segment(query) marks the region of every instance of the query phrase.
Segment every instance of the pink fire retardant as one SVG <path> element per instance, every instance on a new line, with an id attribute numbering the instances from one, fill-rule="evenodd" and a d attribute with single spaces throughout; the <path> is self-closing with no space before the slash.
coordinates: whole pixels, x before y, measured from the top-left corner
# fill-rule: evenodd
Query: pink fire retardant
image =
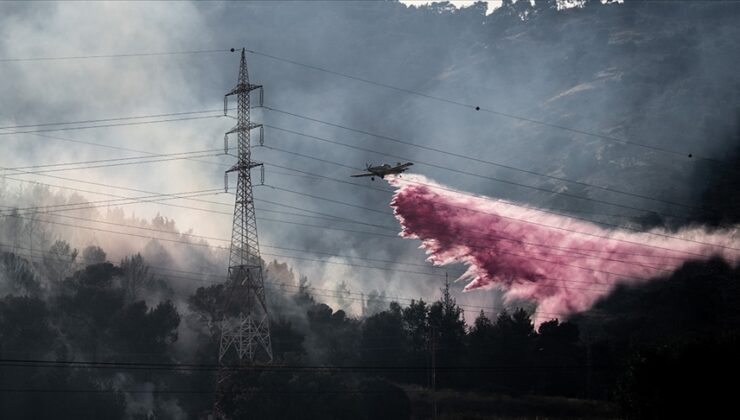
<path id="1" fill-rule="evenodd" d="M 396 217 L 402 225 L 401 237 L 420 239 L 433 265 L 443 265 L 460 262 L 469 267 L 459 280 L 469 281 L 464 291 L 501 287 L 507 300 L 521 298 L 535 301 L 538 306 L 537 313 L 545 317 L 566 316 L 571 313 L 588 309 L 618 283 L 635 283 L 668 274 L 689 259 L 707 259 L 717 255 L 734 262 L 740 255 L 737 228 L 720 232 L 708 233 L 701 229 L 689 229 L 676 232 L 657 230 L 638 232 L 627 230 L 608 230 L 591 223 L 496 199 L 460 192 L 437 184 L 420 175 L 409 174 L 401 177 L 388 177 L 389 184 L 397 188 L 391 203 Z"/>

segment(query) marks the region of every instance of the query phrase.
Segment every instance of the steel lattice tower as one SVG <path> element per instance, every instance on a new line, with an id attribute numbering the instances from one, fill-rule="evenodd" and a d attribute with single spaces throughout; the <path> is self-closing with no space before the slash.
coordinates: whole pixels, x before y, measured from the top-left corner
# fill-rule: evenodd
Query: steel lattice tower
<path id="1" fill-rule="evenodd" d="M 250 84 L 248 74 L 244 48 L 242 49 L 238 83 L 224 98 L 224 111 L 226 115 L 229 96 L 237 95 L 237 125 L 225 134 L 225 147 L 228 151 L 228 135 L 237 133 L 237 153 L 238 161 L 225 173 L 234 172 L 238 173 L 228 271 L 227 286 L 230 290 L 223 312 L 224 316 L 220 324 L 221 333 L 219 351 L 219 362 L 223 361 L 225 356 L 233 346 L 240 363 L 271 362 L 273 357 L 270 335 L 270 323 L 266 304 L 261 259 L 260 255 L 252 187 L 251 169 L 263 164 L 251 161 L 250 131 L 262 125 L 250 123 L 250 91 L 260 90 L 260 99 L 262 95 L 262 86 Z"/>

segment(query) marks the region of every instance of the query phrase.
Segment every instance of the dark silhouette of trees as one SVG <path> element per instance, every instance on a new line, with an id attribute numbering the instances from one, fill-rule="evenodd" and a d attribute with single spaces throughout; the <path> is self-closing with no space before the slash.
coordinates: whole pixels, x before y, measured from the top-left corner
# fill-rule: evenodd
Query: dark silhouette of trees
<path id="1" fill-rule="evenodd" d="M 49 321 L 49 310 L 45 302 L 39 299 L 22 296 L 6 296 L 0 300 L 0 353 L 7 356 L 22 358 L 26 355 L 40 356 L 49 354 L 58 335 Z"/>
<path id="2" fill-rule="evenodd" d="M 389 310 L 380 312 L 365 319 L 362 328 L 360 346 L 363 364 L 369 366 L 401 368 L 407 360 L 406 355 L 408 346 L 406 342 L 407 338 L 404 328 L 402 312 L 400 306 L 394 302 L 390 306 Z"/>
<path id="3" fill-rule="evenodd" d="M 130 303 L 143 299 L 154 294 L 159 294 L 167 298 L 171 298 L 174 293 L 165 281 L 151 274 L 149 268 L 141 254 L 137 254 L 124 258 L 120 264 L 121 274 L 119 278 L 121 286 L 125 292 L 126 301 Z"/>
<path id="4" fill-rule="evenodd" d="M 101 361 L 152 360 L 152 356 L 158 356 L 156 360 L 168 360 L 169 346 L 176 338 L 179 316 L 172 303 L 164 302 L 154 309 L 148 309 L 143 302 L 125 306 L 122 290 L 116 286 L 115 280 L 121 270 L 108 262 L 88 266 L 65 279 L 58 279 L 52 284 L 51 297 L 7 296 L 0 299 L 0 359 L 33 360 L 68 360 L 76 358 Z M 58 418 L 62 412 L 68 418 L 99 418 L 122 419 L 125 413 L 125 399 L 122 392 L 117 392 L 112 382 L 116 371 L 91 369 L 77 369 L 72 366 L 51 367 L 34 365 L 18 366 L 3 363 L 0 367 L 0 388 L 29 392 L 0 393 L 0 405 L 4 418 Z M 60 269 L 68 270 L 75 254 L 66 244 L 58 241 L 55 246 L 61 259 Z M 42 262 L 42 270 L 50 269 L 50 259 Z"/>
<path id="5" fill-rule="evenodd" d="M 2 252 L 0 255 L 0 277 L 5 277 L 9 283 L 3 288 L 8 288 L 13 295 L 20 295 L 34 297 L 41 297 L 42 293 L 42 287 L 40 282 L 34 272 L 30 263 L 24 259 L 10 252 Z"/>
<path id="6" fill-rule="evenodd" d="M 406 366 L 429 366 L 430 358 L 430 346 L 429 309 L 429 305 L 422 300 L 412 300 L 408 306 L 402 309 L 403 325 L 406 338 Z M 429 373 L 420 370 L 407 372 L 407 377 L 409 382 L 425 385 L 429 382 Z"/>
<path id="7" fill-rule="evenodd" d="M 492 364 L 491 351 L 494 345 L 494 326 L 490 319 L 486 317 L 482 309 L 470 330 L 467 338 L 468 344 L 468 357 L 467 361 L 470 366 L 486 366 Z M 493 389 L 493 382 L 489 373 L 485 371 L 475 371 L 471 372 L 472 387 L 479 387 L 488 390 Z"/>
<path id="8" fill-rule="evenodd" d="M 327 304 L 315 304 L 307 310 L 307 319 L 313 341 L 311 345 L 315 347 L 321 360 L 330 365 L 340 366 L 345 365 L 352 365 L 358 362 L 360 357 L 359 341 L 360 337 L 359 320 L 347 317 L 345 312 L 341 310 L 334 312 Z"/>
<path id="9" fill-rule="evenodd" d="M 273 354 L 278 363 L 294 364 L 300 362 L 307 352 L 304 347 L 305 335 L 295 328 L 291 320 L 285 317 L 277 317 L 272 319 L 270 327 L 271 338 L 273 347 Z"/>
<path id="10" fill-rule="evenodd" d="M 560 322 L 556 319 L 542 323 L 539 327 L 536 338 L 534 356 L 536 360 L 535 368 L 539 373 L 535 389 L 538 393 L 567 395 L 572 396 L 583 395 L 588 373 L 587 369 L 586 349 L 580 338 L 580 333 L 577 325 L 569 322 Z"/>
<path id="11" fill-rule="evenodd" d="M 78 254 L 77 250 L 72 248 L 66 241 L 58 240 L 53 243 L 48 252 L 43 255 L 42 260 L 42 265 L 45 276 L 53 283 L 60 281 L 67 277 L 73 270 L 75 266 Z"/>
<path id="12" fill-rule="evenodd" d="M 386 294 L 384 290 L 379 292 L 377 290 L 373 290 L 368 294 L 365 305 L 366 305 L 365 311 L 367 315 L 372 315 L 382 311 L 387 307 L 388 303 L 387 304 Z"/>
<path id="13" fill-rule="evenodd" d="M 431 305 L 428 314 L 428 321 L 431 331 L 431 336 L 435 341 L 436 365 L 442 367 L 449 368 L 463 365 L 465 336 L 466 332 L 462 308 L 457 305 L 449 290 L 449 284 L 446 284 L 442 290 L 442 298 Z M 463 383 L 465 379 L 464 375 L 456 374 L 451 368 L 437 373 L 437 382 L 442 386 L 449 386 Z"/>
<path id="14" fill-rule="evenodd" d="M 156 308 L 149 309 L 144 301 L 139 301 L 124 307 L 113 317 L 111 339 L 118 347 L 122 353 L 134 355 L 129 358 L 138 361 L 145 360 L 161 362 L 170 360 L 167 351 L 170 345 L 177 341 L 177 328 L 180 321 L 180 317 L 171 301 L 160 302 Z"/>
<path id="15" fill-rule="evenodd" d="M 740 343 L 740 338 L 736 333 L 713 338 L 705 338 L 686 341 L 680 340 L 665 344 L 647 347 L 636 352 L 628 362 L 626 371 L 617 388 L 616 394 L 626 417 L 630 419 L 718 418 L 723 417 L 736 410 L 734 383 L 740 373 L 740 359 L 737 354 Z"/>
<path id="16" fill-rule="evenodd" d="M 98 246 L 91 245 L 85 248 L 82 253 L 82 260 L 83 264 L 95 264 L 102 263 L 106 261 L 107 256 L 103 249 Z"/>

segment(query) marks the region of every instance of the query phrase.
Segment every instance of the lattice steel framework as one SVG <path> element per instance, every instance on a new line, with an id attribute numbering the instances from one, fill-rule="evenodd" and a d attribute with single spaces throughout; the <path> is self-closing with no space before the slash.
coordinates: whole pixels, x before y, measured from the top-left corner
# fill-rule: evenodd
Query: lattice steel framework
<path id="1" fill-rule="evenodd" d="M 261 104 L 262 86 L 250 84 L 248 74 L 244 48 L 242 49 L 238 83 L 224 98 L 224 113 L 227 114 L 228 96 L 237 95 L 237 125 L 225 134 L 225 147 L 228 151 L 228 136 L 235 133 L 237 137 L 237 162 L 225 173 L 234 172 L 238 173 L 229 262 L 227 285 L 230 291 L 223 311 L 224 315 L 220 325 L 221 333 L 219 352 L 219 361 L 223 361 L 225 356 L 233 346 L 240 362 L 271 362 L 273 357 L 270 335 L 270 325 L 266 302 L 252 188 L 251 169 L 262 165 L 251 160 L 250 131 L 262 125 L 250 123 L 250 91 L 259 90 Z"/>

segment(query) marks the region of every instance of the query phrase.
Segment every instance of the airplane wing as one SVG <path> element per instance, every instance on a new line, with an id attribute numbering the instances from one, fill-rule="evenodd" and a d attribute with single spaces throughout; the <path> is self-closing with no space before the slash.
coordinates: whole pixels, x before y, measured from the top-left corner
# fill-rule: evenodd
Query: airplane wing
<path id="1" fill-rule="evenodd" d="M 361 174 L 355 174 L 349 175 L 352 177 L 362 177 L 375 176 L 375 174 L 371 173 L 365 173 Z"/>

